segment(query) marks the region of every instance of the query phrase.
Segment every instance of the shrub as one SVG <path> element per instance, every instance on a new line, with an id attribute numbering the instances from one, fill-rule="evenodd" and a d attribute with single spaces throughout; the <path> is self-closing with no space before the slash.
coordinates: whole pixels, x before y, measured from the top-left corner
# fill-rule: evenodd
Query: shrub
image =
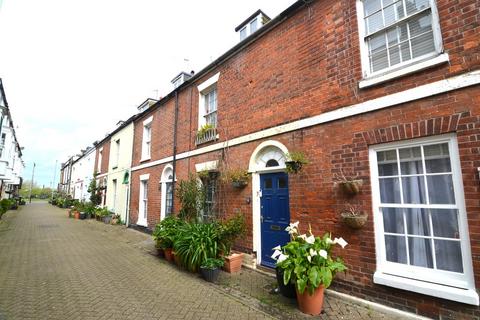
<path id="1" fill-rule="evenodd" d="M 181 181 L 178 186 L 177 193 L 178 198 L 181 204 L 181 208 L 179 214 L 180 217 L 185 220 L 188 221 L 196 220 L 200 215 L 205 203 L 205 193 L 204 189 L 198 182 L 194 175 L 190 175 L 188 180 Z"/>
<path id="2" fill-rule="evenodd" d="M 230 255 L 231 249 L 236 239 L 240 236 L 245 234 L 246 230 L 246 225 L 244 216 L 240 212 L 234 216 L 226 220 L 222 221 L 219 225 L 219 238 L 221 249 L 224 255 L 226 256 Z"/>
<path id="3" fill-rule="evenodd" d="M 156 242 L 157 247 L 165 249 L 172 248 L 175 237 L 179 229 L 184 223 L 183 221 L 178 218 L 174 216 L 169 216 L 156 225 L 155 229 L 153 233 L 153 238 Z"/>
<path id="4" fill-rule="evenodd" d="M 187 269 L 195 273 L 204 262 L 209 258 L 216 258 L 218 254 L 219 229 L 217 223 L 187 223 L 179 229 L 178 234 L 174 242 L 174 247 L 175 255 L 179 256 L 182 263 Z"/>
<path id="5" fill-rule="evenodd" d="M 220 268 L 223 267 L 224 263 L 224 260 L 216 258 L 208 258 L 201 264 L 201 268 L 212 269 Z"/>

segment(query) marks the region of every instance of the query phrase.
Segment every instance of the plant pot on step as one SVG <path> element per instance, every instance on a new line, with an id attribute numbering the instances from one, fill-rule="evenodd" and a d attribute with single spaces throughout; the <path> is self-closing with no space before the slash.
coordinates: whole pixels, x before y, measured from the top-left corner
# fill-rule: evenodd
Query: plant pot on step
<path id="1" fill-rule="evenodd" d="M 172 248 L 168 248 L 164 249 L 164 251 L 165 257 L 167 261 L 172 262 L 173 260 L 173 255 Z"/>
<path id="2" fill-rule="evenodd" d="M 361 180 L 352 180 L 348 181 L 343 181 L 339 183 L 343 192 L 350 195 L 354 195 L 359 193 L 363 184 L 363 181 Z"/>
<path id="3" fill-rule="evenodd" d="M 226 257 L 225 258 L 225 262 L 223 268 L 226 272 L 232 273 L 239 272 L 241 269 L 244 254 L 242 253 L 233 253 Z"/>
<path id="4" fill-rule="evenodd" d="M 84 220 L 86 218 L 86 214 L 84 212 L 80 212 L 79 218 L 80 220 Z"/>
<path id="5" fill-rule="evenodd" d="M 104 216 L 102 219 L 105 224 L 110 224 L 112 218 L 109 214 L 108 216 Z"/>
<path id="6" fill-rule="evenodd" d="M 75 219 L 79 219 L 80 217 L 80 212 L 79 211 L 75 211 L 74 213 L 74 217 Z"/>
<path id="7" fill-rule="evenodd" d="M 324 288 L 322 285 L 314 290 L 313 295 L 310 295 L 306 287 L 303 293 L 304 294 L 300 294 L 297 289 L 297 300 L 300 311 L 306 314 L 313 315 L 313 316 L 318 315 L 321 313 L 323 307 L 324 293 Z"/>
<path id="8" fill-rule="evenodd" d="M 213 269 L 209 268 L 200 267 L 200 271 L 202 276 L 206 281 L 211 282 L 216 282 L 218 278 L 220 271 L 220 269 L 216 268 Z"/>
<path id="9" fill-rule="evenodd" d="M 368 216 L 367 214 L 363 212 L 359 214 L 354 215 L 349 212 L 342 212 L 341 215 L 342 221 L 348 226 L 354 229 L 359 229 L 363 227 L 367 221 L 368 220 Z"/>
<path id="10" fill-rule="evenodd" d="M 277 281 L 279 288 L 281 294 L 285 297 L 293 299 L 296 298 L 296 292 L 295 285 L 292 283 L 288 283 L 286 286 L 284 283 L 284 273 L 282 268 L 278 267 L 274 270 L 276 270 L 276 275 Z"/>

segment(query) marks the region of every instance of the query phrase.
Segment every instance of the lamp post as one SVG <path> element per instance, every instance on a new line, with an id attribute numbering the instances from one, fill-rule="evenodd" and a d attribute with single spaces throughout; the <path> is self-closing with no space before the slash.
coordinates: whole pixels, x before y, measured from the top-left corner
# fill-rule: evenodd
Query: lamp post
<path id="1" fill-rule="evenodd" d="M 32 172 L 32 178 L 30 187 L 29 198 L 29 203 L 31 203 L 32 199 L 32 193 L 34 178 L 34 173 L 36 164 L 34 162 Z"/>

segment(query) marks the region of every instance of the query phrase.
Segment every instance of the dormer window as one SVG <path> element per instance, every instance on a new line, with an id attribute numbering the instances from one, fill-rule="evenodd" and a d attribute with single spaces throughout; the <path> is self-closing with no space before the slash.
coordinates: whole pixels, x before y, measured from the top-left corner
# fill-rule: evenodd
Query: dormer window
<path id="1" fill-rule="evenodd" d="M 260 10 L 258 10 L 254 13 L 238 26 L 235 29 L 236 32 L 239 32 L 240 36 L 240 41 L 244 40 L 244 39 L 255 32 L 272 19 L 269 18 L 269 17 Z"/>
<path id="2" fill-rule="evenodd" d="M 178 88 L 181 85 L 186 81 L 188 80 L 193 76 L 194 72 L 193 71 L 189 74 L 185 72 L 182 72 L 172 79 L 171 83 L 174 85 L 174 88 Z"/>

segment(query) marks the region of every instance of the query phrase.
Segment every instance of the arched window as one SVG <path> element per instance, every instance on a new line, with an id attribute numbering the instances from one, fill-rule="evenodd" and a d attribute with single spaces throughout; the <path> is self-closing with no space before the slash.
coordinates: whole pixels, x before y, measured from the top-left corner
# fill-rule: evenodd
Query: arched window
<path id="1" fill-rule="evenodd" d="M 173 169 L 171 165 L 167 165 L 164 169 L 162 174 L 160 184 L 161 182 L 161 219 L 172 215 L 173 211 L 173 199 L 174 195 L 173 184 L 174 179 L 173 174 Z"/>
<path id="2" fill-rule="evenodd" d="M 271 160 L 268 160 L 265 166 L 266 167 L 275 167 L 279 166 L 279 165 L 278 161 L 274 159 L 269 159 Z"/>

